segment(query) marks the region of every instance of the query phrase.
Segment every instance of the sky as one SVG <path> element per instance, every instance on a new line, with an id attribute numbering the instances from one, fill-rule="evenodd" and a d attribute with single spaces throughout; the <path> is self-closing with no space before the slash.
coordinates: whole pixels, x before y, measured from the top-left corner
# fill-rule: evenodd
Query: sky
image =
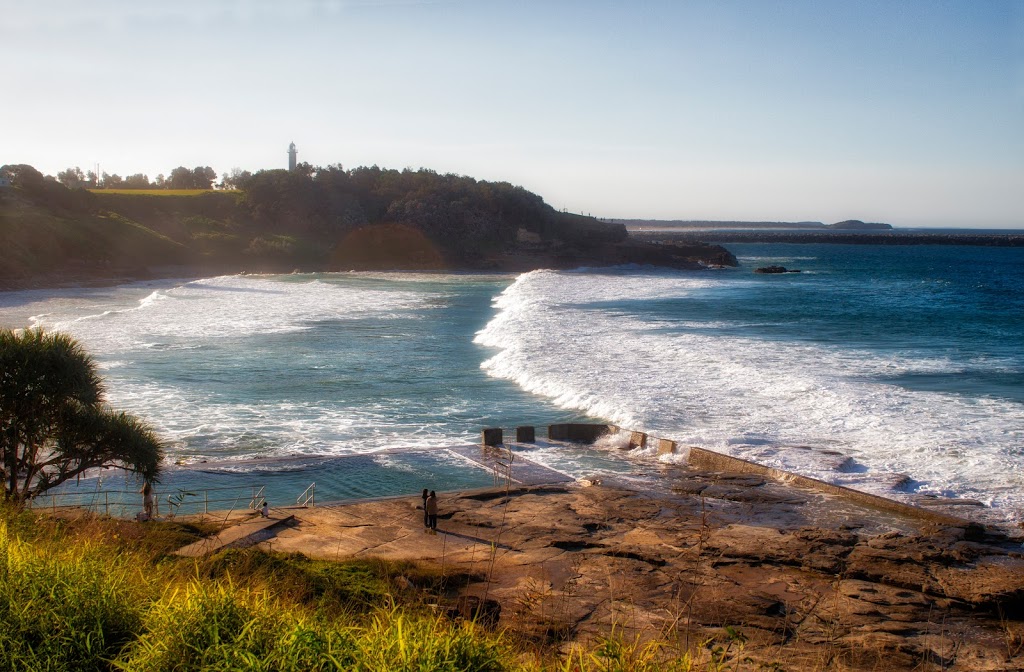
<path id="1" fill-rule="evenodd" d="M 1024 228 L 1024 0 L 829 1 L 493 0 L 175 0 L 0 0 L 0 164 L 26 163 L 50 175 L 73 165 L 114 174 L 169 174 L 174 167 L 212 166 L 218 173 L 286 167 L 288 143 L 297 143 L 299 161 L 323 165 L 424 168 L 524 186 L 558 209 L 610 218 L 805 221 L 833 222 L 852 218 L 910 227 Z"/>

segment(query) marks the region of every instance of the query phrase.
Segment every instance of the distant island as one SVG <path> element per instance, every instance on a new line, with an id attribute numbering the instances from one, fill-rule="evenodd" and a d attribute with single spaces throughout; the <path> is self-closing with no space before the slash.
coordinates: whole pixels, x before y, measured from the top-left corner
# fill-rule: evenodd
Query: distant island
<path id="1" fill-rule="evenodd" d="M 710 241 L 721 244 L 736 243 L 807 243 L 891 245 L 955 245 L 1017 247 L 1024 247 L 1024 236 L 1018 230 L 1001 233 L 985 232 L 900 230 L 887 223 L 870 223 L 854 219 L 828 224 L 817 222 L 723 221 L 614 219 L 606 221 L 625 225 L 632 239 L 663 244 L 684 244 L 695 241 Z"/>
<path id="2" fill-rule="evenodd" d="M 159 189 L 140 176 L 134 188 L 90 188 L 96 183 L 65 171 L 58 179 L 44 175 L 28 164 L 0 167 L 0 289 L 110 282 L 143 278 L 247 272 L 406 270 L 519 272 L 533 269 L 642 264 L 691 269 L 738 264 L 727 249 L 695 240 L 656 244 L 631 237 L 623 224 L 555 210 L 539 196 L 515 185 L 426 170 L 390 170 L 373 166 L 344 170 L 339 164 L 320 168 L 301 163 L 292 168 L 236 173 L 213 190 L 214 172 L 208 167 L 175 169 Z"/>
<path id="3" fill-rule="evenodd" d="M 827 224 L 816 221 L 785 222 L 767 221 L 692 220 L 654 220 L 632 219 L 610 219 L 604 220 L 613 223 L 621 223 L 629 229 L 657 228 L 704 229 L 751 229 L 822 230 L 863 230 L 872 231 L 893 229 L 892 224 L 882 223 L 871 223 L 853 219 Z"/>

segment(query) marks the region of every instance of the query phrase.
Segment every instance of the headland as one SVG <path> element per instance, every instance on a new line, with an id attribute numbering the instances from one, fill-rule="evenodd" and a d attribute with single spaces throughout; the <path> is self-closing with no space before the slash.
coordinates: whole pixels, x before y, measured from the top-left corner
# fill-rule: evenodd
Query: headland
<path id="1" fill-rule="evenodd" d="M 399 270 L 419 271 L 520 272 L 543 268 L 558 269 L 635 264 L 691 269 L 737 264 L 725 248 L 698 242 L 657 246 L 628 236 L 625 226 L 551 208 L 540 196 L 504 182 L 487 182 L 423 169 L 398 171 L 371 167 L 344 171 L 337 167 L 304 171 L 262 171 L 246 179 L 237 190 L 92 190 L 66 187 L 25 165 L 2 167 L 12 183 L 0 190 L 0 290 L 91 284 L 112 284 L 159 277 L 196 277 L 225 274 Z"/>

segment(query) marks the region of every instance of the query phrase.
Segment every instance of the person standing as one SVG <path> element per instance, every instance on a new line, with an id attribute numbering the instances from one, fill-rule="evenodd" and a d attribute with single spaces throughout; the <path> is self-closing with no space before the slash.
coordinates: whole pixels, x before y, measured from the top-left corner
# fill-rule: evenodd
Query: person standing
<path id="1" fill-rule="evenodd" d="M 147 521 L 153 519 L 155 504 L 155 497 L 151 482 L 146 480 L 141 490 L 140 491 L 143 496 L 143 513 L 141 520 Z"/>
<path id="2" fill-rule="evenodd" d="M 431 490 L 425 502 L 425 509 L 427 517 L 427 523 L 430 534 L 436 535 L 437 519 L 438 510 L 436 492 Z"/>
<path id="3" fill-rule="evenodd" d="M 428 489 L 424 488 L 422 491 L 423 509 L 423 517 L 425 532 L 428 532 L 430 528 L 428 515 L 427 510 L 427 502 L 429 494 Z"/>

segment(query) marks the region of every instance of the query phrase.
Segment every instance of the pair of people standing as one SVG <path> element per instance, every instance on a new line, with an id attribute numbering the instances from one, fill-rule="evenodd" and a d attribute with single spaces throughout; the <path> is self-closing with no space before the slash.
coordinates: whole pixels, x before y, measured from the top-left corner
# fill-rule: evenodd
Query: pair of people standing
<path id="1" fill-rule="evenodd" d="M 422 490 L 425 532 L 436 535 L 437 519 L 437 499 L 435 491 Z"/>

